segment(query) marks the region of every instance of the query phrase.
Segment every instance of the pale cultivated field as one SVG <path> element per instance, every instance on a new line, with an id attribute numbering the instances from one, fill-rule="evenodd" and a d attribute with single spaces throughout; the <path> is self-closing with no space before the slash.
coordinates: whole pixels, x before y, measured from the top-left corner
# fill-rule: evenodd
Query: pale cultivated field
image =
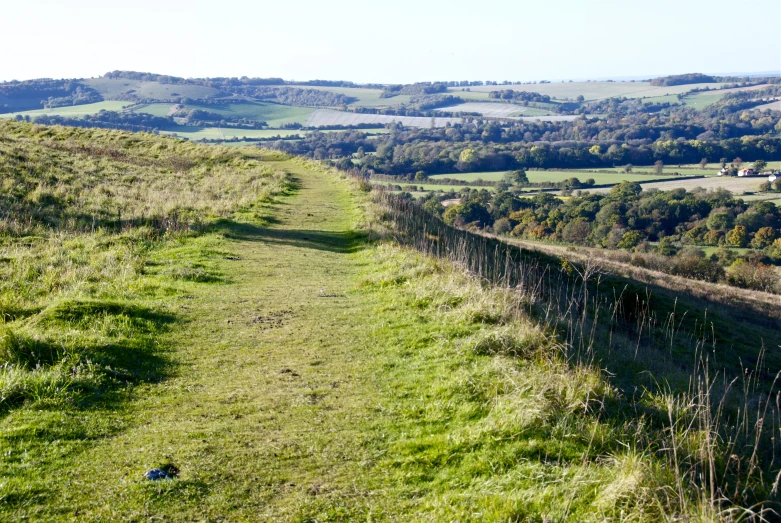
<path id="1" fill-rule="evenodd" d="M 506 103 L 491 103 L 470 102 L 438 109 L 436 111 L 453 112 L 470 112 L 479 113 L 484 116 L 491 117 L 496 117 L 500 118 L 512 116 L 519 116 L 528 109 L 522 106 Z"/>
<path id="2" fill-rule="evenodd" d="M 704 178 L 681 180 L 671 180 L 659 182 L 641 183 L 642 188 L 646 190 L 654 188 L 664 191 L 680 188 L 683 188 L 690 191 L 695 188 L 700 187 L 707 189 L 714 189 L 722 188 L 730 191 L 737 195 L 740 195 L 746 192 L 756 192 L 760 184 L 768 180 L 764 177 L 706 177 Z M 611 188 L 600 188 L 593 189 L 589 192 L 609 192 Z"/>
<path id="3" fill-rule="evenodd" d="M 500 90 L 507 90 L 535 92 L 548 95 L 552 98 L 561 99 L 568 98 L 573 99 L 582 94 L 586 100 L 596 100 L 606 98 L 623 96 L 629 98 L 654 97 L 658 96 L 671 95 L 688 92 L 692 89 L 708 87 L 715 90 L 724 84 L 716 83 L 709 83 L 662 87 L 651 86 L 649 82 L 557 82 L 542 84 L 498 85 L 470 87 L 471 92 L 488 92 Z M 459 92 L 461 87 L 449 89 L 454 92 Z"/>
<path id="4" fill-rule="evenodd" d="M 352 126 L 362 124 L 378 124 L 382 125 L 395 122 L 399 122 L 406 126 L 427 128 L 432 127 L 432 119 L 434 127 L 445 127 L 449 121 L 451 124 L 463 123 L 464 118 L 440 117 L 417 117 L 355 113 L 326 109 L 317 109 L 310 114 L 304 125 L 309 126 L 328 126 L 335 125 Z M 577 119 L 576 115 L 553 115 L 551 116 L 505 117 L 506 119 L 533 121 L 537 120 L 548 121 L 571 121 Z"/>
<path id="5" fill-rule="evenodd" d="M 337 125 L 350 126 L 364 124 L 386 124 L 400 121 L 403 125 L 413 127 L 423 127 L 427 128 L 432 126 L 432 119 L 435 127 L 444 127 L 448 122 L 453 123 L 462 123 L 462 118 L 453 118 L 437 117 L 433 119 L 429 117 L 416 117 L 385 115 L 366 114 L 346 112 L 329 109 L 317 109 L 310 114 L 305 123 L 306 126 L 324 126 Z"/>
<path id="6" fill-rule="evenodd" d="M 762 105 L 756 107 L 755 109 L 762 110 L 768 110 L 766 109 L 777 111 L 781 111 L 781 100 L 775 100 L 775 101 Z"/>

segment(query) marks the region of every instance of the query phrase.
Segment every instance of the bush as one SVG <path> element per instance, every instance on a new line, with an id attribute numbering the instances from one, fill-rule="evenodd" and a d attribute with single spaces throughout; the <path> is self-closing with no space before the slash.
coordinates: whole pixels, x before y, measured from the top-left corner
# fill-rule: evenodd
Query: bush
<path id="1" fill-rule="evenodd" d="M 493 229 L 495 234 L 501 235 L 505 235 L 509 233 L 512 229 L 511 225 L 508 219 L 505 218 L 501 218 L 494 223 Z"/>
<path id="2" fill-rule="evenodd" d="M 779 287 L 780 276 L 773 267 L 761 263 L 755 264 L 750 263 L 744 260 L 737 260 L 729 269 L 727 273 L 727 281 L 731 284 L 739 287 L 767 292 L 776 292 Z"/>

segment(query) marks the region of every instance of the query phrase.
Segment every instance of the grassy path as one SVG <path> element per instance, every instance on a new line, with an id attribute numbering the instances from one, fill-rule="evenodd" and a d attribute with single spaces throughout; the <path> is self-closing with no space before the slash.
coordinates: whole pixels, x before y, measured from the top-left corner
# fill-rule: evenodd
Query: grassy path
<path id="1" fill-rule="evenodd" d="M 364 361 L 359 355 L 369 345 L 361 321 L 361 302 L 350 292 L 355 286 L 363 261 L 355 253 L 361 241 L 350 231 L 357 211 L 344 185 L 289 164 L 301 190 L 275 207 L 273 225 L 267 229 L 249 225 L 231 226 L 223 248 L 240 259 L 225 262 L 221 268 L 231 283 L 224 285 L 193 285 L 192 297 L 181 302 L 188 325 L 174 335 L 180 364 L 177 377 L 145 390 L 146 397 L 133 407 L 135 419 L 131 429 L 100 443 L 55 481 L 61 499 L 52 503 L 85 519 L 228 520 L 291 519 L 323 491 L 357 476 L 365 435 L 358 428 L 369 414 Z M 170 461 L 182 471 L 175 482 L 154 483 L 139 481 L 145 470 Z"/>
<path id="2" fill-rule="evenodd" d="M 347 184 L 290 164 L 283 165 L 298 181 L 298 192 L 274 206 L 269 226 L 228 223 L 216 248 L 222 253 L 215 263 L 225 282 L 181 284 L 175 302 L 176 314 L 184 320 L 163 340 L 176 363 L 173 377 L 134 389 L 134 401 L 111 410 L 79 412 L 77 449 L 52 457 L 61 447 L 56 441 L 17 466 L 27 475 L 28 499 L 17 500 L 11 519 L 101 521 L 497 521 L 581 520 L 599 491 L 594 485 L 612 481 L 611 466 L 587 458 L 616 450 L 593 447 L 593 421 L 578 415 L 597 385 L 595 381 L 573 381 L 565 368 L 519 361 L 496 354 L 506 347 L 537 347 L 540 333 L 527 324 L 502 325 L 507 302 L 455 271 L 432 260 L 391 247 L 369 246 L 353 230 L 362 214 Z M 141 479 L 147 469 L 171 463 L 181 471 L 177 480 L 152 482 Z M 17 428 L 29 418 L 28 434 L 43 414 L 29 411 L 8 423 Z"/>

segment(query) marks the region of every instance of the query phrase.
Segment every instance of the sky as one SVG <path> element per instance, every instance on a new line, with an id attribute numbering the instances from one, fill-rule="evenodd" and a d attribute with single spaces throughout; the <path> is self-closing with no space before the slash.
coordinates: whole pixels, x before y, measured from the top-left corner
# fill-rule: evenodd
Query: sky
<path id="1" fill-rule="evenodd" d="M 280 77 L 289 80 L 325 79 L 383 83 L 447 80 L 501 80 L 524 81 L 644 77 L 693 72 L 717 73 L 781 71 L 781 0 L 495 0 L 491 2 L 423 0 L 293 0 L 173 1 L 167 0 L 120 2 L 101 0 L 5 0 L 2 7 L 3 27 L 0 37 L 0 80 L 42 78 L 92 78 L 113 70 L 131 70 L 185 77 L 227 76 Z"/>

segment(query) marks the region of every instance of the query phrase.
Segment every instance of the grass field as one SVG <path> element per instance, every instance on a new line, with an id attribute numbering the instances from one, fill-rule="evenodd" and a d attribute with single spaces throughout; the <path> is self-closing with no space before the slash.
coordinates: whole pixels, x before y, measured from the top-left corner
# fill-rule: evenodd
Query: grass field
<path id="1" fill-rule="evenodd" d="M 694 93 L 684 97 L 684 102 L 689 106 L 691 106 L 697 109 L 701 109 L 713 104 L 722 99 L 724 95 L 731 93 L 761 89 L 766 87 L 766 85 L 753 86 L 714 90 L 703 92 Z"/>
<path id="2" fill-rule="evenodd" d="M 261 121 L 265 121 L 271 127 L 275 127 L 287 123 L 304 123 L 313 110 L 309 108 L 297 107 L 277 104 L 258 102 L 242 102 L 238 103 L 214 104 L 203 105 L 191 104 L 186 104 L 185 108 L 196 108 L 220 114 L 227 117 L 240 118 L 246 118 Z"/>
<path id="3" fill-rule="evenodd" d="M 698 165 L 682 165 L 680 168 L 676 165 L 664 165 L 662 176 L 672 176 L 672 173 L 678 173 L 685 176 L 696 175 L 717 175 L 720 169 L 720 164 L 714 164 L 713 168 L 710 163 L 704 170 Z M 653 175 L 654 170 L 654 166 L 633 166 L 630 174 L 639 173 Z M 624 167 L 598 168 L 597 171 L 610 171 L 618 173 L 623 173 Z M 587 173 L 591 171 L 590 169 L 580 169 L 579 172 Z"/>
<path id="4" fill-rule="evenodd" d="M 166 117 L 169 113 L 174 104 L 166 103 L 152 103 L 144 106 L 133 110 L 133 112 L 152 114 L 154 116 L 162 117 Z"/>
<path id="5" fill-rule="evenodd" d="M 26 116 L 33 118 L 43 115 L 51 115 L 73 117 L 77 117 L 96 114 L 102 110 L 113 111 L 120 111 L 126 106 L 131 105 L 133 102 L 121 101 L 104 101 L 91 104 L 86 104 L 71 106 L 66 106 L 48 109 L 33 110 L 15 113 L 6 113 L 0 114 L 0 118 L 12 118 L 17 115 Z"/>
<path id="6" fill-rule="evenodd" d="M 665 87 L 656 87 L 647 82 L 557 82 L 546 84 L 527 84 L 507 86 L 481 86 L 471 87 L 471 92 L 482 92 L 487 93 L 493 91 L 510 89 L 518 91 L 536 92 L 548 95 L 556 99 L 574 99 L 579 95 L 583 95 L 586 100 L 596 100 L 605 98 L 622 96 L 628 98 L 657 97 L 667 95 L 673 95 L 686 92 L 696 87 L 701 88 L 708 86 L 712 89 L 718 87 L 723 84 L 699 84 Z M 450 91 L 457 91 L 461 88 L 451 88 Z"/>
<path id="7" fill-rule="evenodd" d="M 667 181 L 659 182 L 641 183 L 644 190 L 653 188 L 661 190 L 668 190 L 682 188 L 689 190 L 700 187 L 707 189 L 725 189 L 730 191 L 737 195 L 741 195 L 745 192 L 756 192 L 760 184 L 764 182 L 764 178 L 756 177 L 750 178 L 728 177 L 718 177 L 713 176 L 703 178 L 683 180 L 676 180 L 672 179 Z M 607 192 L 610 188 L 602 188 L 600 189 L 592 189 L 592 192 Z"/>
<path id="8" fill-rule="evenodd" d="M 141 99 L 170 99 L 182 97 L 197 98 L 209 98 L 221 95 L 220 91 L 209 87 L 189 85 L 162 84 L 157 82 L 132 80 L 120 78 L 116 79 L 108 78 L 95 78 L 82 80 L 80 82 L 96 90 L 105 98 L 110 98 L 125 95 L 131 95 Z"/>
<path id="9" fill-rule="evenodd" d="M 665 176 L 651 176 L 639 174 L 625 174 L 616 172 L 616 174 L 600 173 L 592 173 L 565 171 L 527 171 L 527 176 L 530 182 L 537 183 L 548 181 L 551 182 L 559 182 L 571 178 L 576 177 L 583 181 L 592 177 L 598 184 L 615 184 L 625 180 L 641 182 L 647 180 L 665 178 Z M 430 177 L 434 179 L 449 178 L 460 180 L 471 181 L 481 179 L 485 181 L 498 181 L 502 179 L 507 171 L 499 171 L 495 172 L 471 173 L 458 173 L 434 175 Z"/>

